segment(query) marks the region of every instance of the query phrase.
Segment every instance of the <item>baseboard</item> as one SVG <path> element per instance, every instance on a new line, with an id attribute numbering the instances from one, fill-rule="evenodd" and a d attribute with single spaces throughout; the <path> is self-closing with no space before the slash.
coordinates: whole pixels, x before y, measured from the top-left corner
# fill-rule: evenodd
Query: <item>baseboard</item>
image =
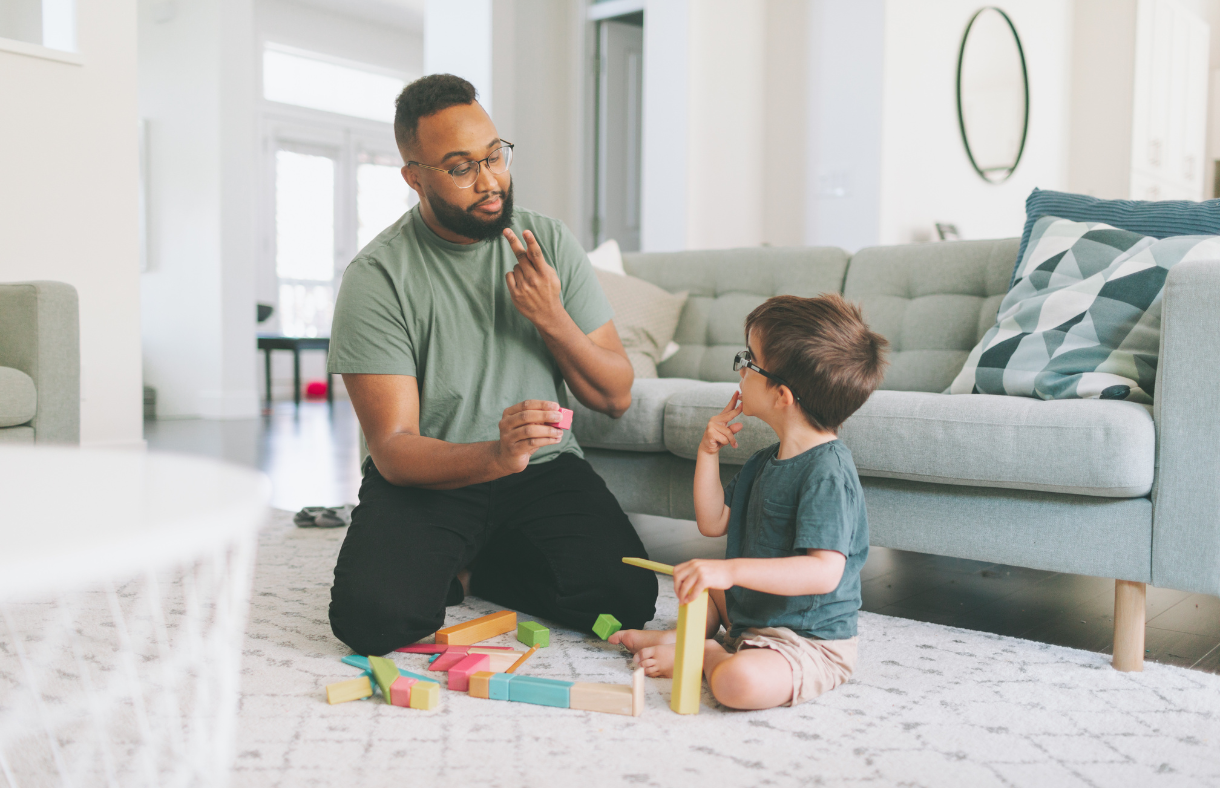
<path id="1" fill-rule="evenodd" d="M 198 393 L 197 398 L 199 417 L 212 419 L 241 419 L 258 417 L 261 412 L 259 394 L 255 389 L 240 391 L 202 391 Z"/>

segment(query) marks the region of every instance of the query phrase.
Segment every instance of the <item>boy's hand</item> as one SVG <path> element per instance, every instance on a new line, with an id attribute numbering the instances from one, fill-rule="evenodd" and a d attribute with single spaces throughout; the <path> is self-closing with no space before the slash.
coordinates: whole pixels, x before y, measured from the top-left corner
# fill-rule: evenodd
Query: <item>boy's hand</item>
<path id="1" fill-rule="evenodd" d="M 737 449 L 736 434 L 745 426 L 741 423 L 729 424 L 732 420 L 741 414 L 742 410 L 740 395 L 740 391 L 734 391 L 733 395 L 728 404 L 721 412 L 710 419 L 699 446 L 699 452 L 715 455 L 724 445 L 730 445 Z"/>
<path id="2" fill-rule="evenodd" d="M 735 585 L 735 581 L 732 562 L 727 560 L 703 559 L 696 559 L 674 566 L 674 588 L 679 604 L 687 604 L 695 600 L 701 592 L 707 589 L 725 590 Z"/>

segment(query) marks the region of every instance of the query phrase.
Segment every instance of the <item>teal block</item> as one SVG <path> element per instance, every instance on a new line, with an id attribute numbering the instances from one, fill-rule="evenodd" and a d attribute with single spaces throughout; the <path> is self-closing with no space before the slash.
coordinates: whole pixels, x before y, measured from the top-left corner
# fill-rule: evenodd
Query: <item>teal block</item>
<path id="1" fill-rule="evenodd" d="M 530 647 L 545 647 L 549 646 L 549 630 L 536 622 L 519 622 L 517 634 L 517 640 L 522 643 Z"/>
<path id="2" fill-rule="evenodd" d="M 349 655 L 340 659 L 343 663 L 360 669 L 369 673 L 371 678 L 371 667 L 366 656 L 359 655 Z M 423 681 L 435 682 L 435 677 L 431 677 L 412 672 L 399 668 L 399 674 L 403 676 Z"/>
<path id="3" fill-rule="evenodd" d="M 561 708 L 570 708 L 570 687 L 573 683 L 555 680 L 539 679 L 534 677 L 518 676 L 509 684 L 509 701 L 522 702 Z"/>
<path id="4" fill-rule="evenodd" d="M 439 653 L 432 655 L 428 657 L 428 662 L 429 664 L 433 663 L 436 659 L 440 657 L 442 655 Z"/>
<path id="5" fill-rule="evenodd" d="M 609 614 L 601 614 L 598 617 L 592 629 L 602 640 L 606 640 L 613 634 L 622 628 L 622 624 L 613 616 Z"/>
<path id="6" fill-rule="evenodd" d="M 489 678 L 489 699 L 504 700 L 510 700 L 510 684 L 517 677 L 513 674 L 503 673 L 498 673 Z"/>

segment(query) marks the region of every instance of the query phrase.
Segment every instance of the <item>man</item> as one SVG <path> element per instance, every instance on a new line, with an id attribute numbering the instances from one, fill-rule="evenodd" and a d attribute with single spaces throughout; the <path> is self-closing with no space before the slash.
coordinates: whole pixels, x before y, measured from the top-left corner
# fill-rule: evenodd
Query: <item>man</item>
<path id="1" fill-rule="evenodd" d="M 655 615 L 656 576 L 621 563 L 622 556 L 644 555 L 643 545 L 617 502 L 586 461 L 572 433 L 555 428 L 566 385 L 584 405 L 617 418 L 629 407 L 633 373 L 586 255 L 563 223 L 526 210 L 514 211 L 511 175 L 512 144 L 502 141 L 469 82 L 451 75 L 431 75 L 409 84 L 398 98 L 394 133 L 404 160 L 403 177 L 419 197 L 419 204 L 362 250 L 345 272 L 335 308 L 328 370 L 342 375 L 369 446 L 359 501 L 335 568 L 330 615 L 333 633 L 359 654 L 382 654 L 415 641 L 444 626 L 445 606 L 460 603 L 466 593 L 586 631 L 600 613 L 612 613 L 627 627 L 640 627 Z"/>

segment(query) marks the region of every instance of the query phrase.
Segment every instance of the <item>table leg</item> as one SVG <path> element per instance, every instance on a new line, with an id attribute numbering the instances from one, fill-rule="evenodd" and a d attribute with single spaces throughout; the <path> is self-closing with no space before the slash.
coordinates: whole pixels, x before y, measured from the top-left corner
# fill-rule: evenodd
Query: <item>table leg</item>
<path id="1" fill-rule="evenodd" d="M 300 352 L 299 348 L 293 347 L 294 361 L 294 404 L 299 409 L 301 394 L 300 365 Z"/>
<path id="2" fill-rule="evenodd" d="M 266 404 L 267 408 L 271 408 L 272 404 L 272 386 L 270 348 L 264 348 L 265 366 L 265 374 Z"/>

